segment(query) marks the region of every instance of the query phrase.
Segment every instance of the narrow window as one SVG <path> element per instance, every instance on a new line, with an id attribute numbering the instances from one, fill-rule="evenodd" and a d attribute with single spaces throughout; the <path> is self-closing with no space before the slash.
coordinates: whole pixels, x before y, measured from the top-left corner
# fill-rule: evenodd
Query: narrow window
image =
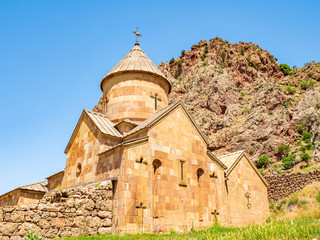
<path id="1" fill-rule="evenodd" d="M 157 110 L 157 101 L 158 99 L 156 94 L 155 99 L 155 110 Z"/>
<path id="2" fill-rule="evenodd" d="M 183 180 L 183 162 L 180 162 L 181 166 L 181 180 L 183 183 L 184 178 Z"/>

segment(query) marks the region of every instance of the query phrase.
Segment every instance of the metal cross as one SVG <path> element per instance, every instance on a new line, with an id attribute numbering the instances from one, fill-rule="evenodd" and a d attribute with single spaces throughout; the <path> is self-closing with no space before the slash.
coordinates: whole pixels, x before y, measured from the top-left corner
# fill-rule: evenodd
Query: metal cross
<path id="1" fill-rule="evenodd" d="M 139 44 L 138 41 L 138 37 L 142 37 L 142 36 L 138 31 L 138 27 L 135 29 L 137 30 L 132 32 L 136 35 L 136 43 Z"/>

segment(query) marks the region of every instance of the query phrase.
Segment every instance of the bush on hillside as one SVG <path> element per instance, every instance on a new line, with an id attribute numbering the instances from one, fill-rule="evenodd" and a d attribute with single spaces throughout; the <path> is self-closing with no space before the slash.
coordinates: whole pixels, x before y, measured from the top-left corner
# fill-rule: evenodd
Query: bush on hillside
<path id="1" fill-rule="evenodd" d="M 173 64 L 175 62 L 175 58 L 172 58 L 169 63 L 169 64 Z"/>
<path id="2" fill-rule="evenodd" d="M 305 162 L 308 163 L 311 158 L 309 154 L 308 153 L 304 153 L 300 156 L 300 160 Z"/>
<path id="3" fill-rule="evenodd" d="M 291 150 L 290 146 L 286 145 L 282 145 L 278 147 L 278 154 L 280 154 L 282 156 L 287 156 L 288 154 Z"/>
<path id="4" fill-rule="evenodd" d="M 280 66 L 279 66 L 281 71 L 283 72 L 285 76 L 290 74 L 291 69 L 287 64 L 283 63 L 284 64 L 280 64 Z"/>
<path id="5" fill-rule="evenodd" d="M 294 160 L 295 162 L 296 155 L 294 154 L 292 154 L 288 156 L 283 158 L 282 160 L 284 168 L 287 169 L 291 168 L 293 165 Z"/>
<path id="6" fill-rule="evenodd" d="M 260 168 L 266 166 L 269 162 L 270 160 L 268 159 L 270 158 L 265 155 L 262 155 L 257 162 L 257 167 Z"/>

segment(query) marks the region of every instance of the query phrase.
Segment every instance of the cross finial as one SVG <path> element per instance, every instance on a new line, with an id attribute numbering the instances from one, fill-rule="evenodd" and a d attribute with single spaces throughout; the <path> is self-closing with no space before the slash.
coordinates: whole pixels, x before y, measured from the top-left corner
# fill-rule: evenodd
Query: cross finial
<path id="1" fill-rule="evenodd" d="M 138 38 L 139 37 L 143 36 L 138 32 L 138 27 L 135 29 L 137 30 L 132 32 L 136 35 L 136 41 L 135 45 L 139 45 Z"/>

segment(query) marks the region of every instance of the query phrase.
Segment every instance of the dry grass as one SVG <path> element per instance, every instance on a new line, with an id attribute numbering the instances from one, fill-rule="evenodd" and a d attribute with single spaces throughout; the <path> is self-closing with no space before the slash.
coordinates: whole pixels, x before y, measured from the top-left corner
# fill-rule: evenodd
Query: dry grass
<path id="1" fill-rule="evenodd" d="M 278 220 L 294 219 L 296 218 L 308 216 L 314 218 L 320 218 L 320 203 L 316 200 L 316 196 L 320 190 L 320 182 L 316 182 L 309 185 L 300 191 L 293 194 L 286 198 L 270 204 L 271 218 Z"/>

